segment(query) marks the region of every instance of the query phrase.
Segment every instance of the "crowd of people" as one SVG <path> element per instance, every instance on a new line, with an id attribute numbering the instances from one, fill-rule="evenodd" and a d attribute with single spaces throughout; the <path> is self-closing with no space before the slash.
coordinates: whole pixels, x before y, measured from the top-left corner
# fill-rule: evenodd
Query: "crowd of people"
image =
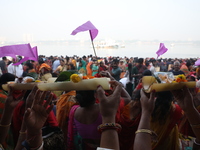
<path id="1" fill-rule="evenodd" d="M 40 54 L 38 61 L 29 60 L 19 64 L 18 62 L 23 58 L 20 56 L 10 59 L 4 56 L 0 62 L 0 81 L 0 148 L 7 150 L 19 150 L 23 149 L 38 150 L 44 149 L 75 150 L 117 149 L 124 150 L 171 150 L 200 149 L 200 97 L 198 88 L 190 88 L 185 87 L 181 89 L 172 91 L 168 88 L 163 92 L 156 92 L 155 90 L 150 93 L 145 93 L 142 84 L 142 78 L 145 76 L 153 76 L 157 72 L 170 72 L 175 76 L 184 74 L 188 82 L 193 81 L 199 82 L 200 76 L 200 66 L 194 66 L 196 59 L 164 59 L 128 57 L 98 57 L 90 55 L 81 57 L 75 56 L 71 57 L 55 56 L 46 57 Z M 42 81 L 47 82 L 52 78 L 56 78 L 60 81 L 65 81 L 65 78 L 58 78 L 65 72 L 71 72 L 79 74 L 89 77 L 98 78 L 105 77 L 110 78 L 110 90 L 105 90 L 99 85 L 95 91 L 89 90 L 75 90 L 58 92 L 50 91 L 40 91 L 36 86 L 31 90 L 16 90 L 10 87 L 8 92 L 1 86 L 12 80 L 19 83 L 25 83 L 27 77 L 33 81 Z"/>

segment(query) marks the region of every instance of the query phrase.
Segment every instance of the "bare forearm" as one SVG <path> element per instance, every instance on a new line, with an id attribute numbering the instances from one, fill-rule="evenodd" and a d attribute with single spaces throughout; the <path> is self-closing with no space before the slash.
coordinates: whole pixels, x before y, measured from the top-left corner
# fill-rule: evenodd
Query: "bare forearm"
<path id="1" fill-rule="evenodd" d="M 32 133 L 31 131 L 27 130 L 27 136 L 26 140 L 29 144 L 30 148 L 35 148 L 35 149 L 40 147 L 42 144 L 43 140 L 42 135 L 42 131 L 41 130 L 37 132 L 39 133 Z"/>
<path id="2" fill-rule="evenodd" d="M 126 88 L 122 88 L 121 95 L 122 98 L 126 99 L 131 100 L 131 98 L 127 91 L 124 89 Z"/>
<path id="3" fill-rule="evenodd" d="M 119 143 L 118 134 L 116 130 L 112 129 L 108 130 L 106 130 L 102 132 L 101 136 L 101 140 L 100 147 L 105 148 L 113 149 L 118 150 L 119 150 Z M 106 123 L 114 123 L 115 121 L 115 117 L 111 117 L 113 118 L 102 118 L 103 120 L 103 124 Z"/>
<path id="4" fill-rule="evenodd" d="M 0 143 L 3 143 L 4 142 L 9 130 L 11 122 L 13 111 L 14 110 L 10 110 L 9 112 L 9 110 L 5 108 L 3 113 L 2 118 L 0 122 Z"/>
<path id="5" fill-rule="evenodd" d="M 134 146 L 134 150 L 151 150 L 151 135 L 147 133 L 145 133 L 139 132 L 141 133 L 137 133 L 135 137 Z M 138 130 L 142 129 L 146 129 L 150 130 L 150 120 L 151 114 L 149 113 L 142 113 L 141 119 L 138 127 Z M 145 140 L 145 145 L 144 143 Z"/>
<path id="6" fill-rule="evenodd" d="M 21 143 L 26 139 L 26 127 L 24 121 L 23 121 L 19 135 L 16 147 L 15 146 L 15 150 L 19 150 L 23 149 L 23 147 Z"/>

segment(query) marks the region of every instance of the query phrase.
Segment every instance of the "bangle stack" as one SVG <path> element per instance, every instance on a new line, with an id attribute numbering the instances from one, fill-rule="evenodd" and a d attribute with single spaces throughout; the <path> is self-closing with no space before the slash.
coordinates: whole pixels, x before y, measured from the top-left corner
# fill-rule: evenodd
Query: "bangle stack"
<path id="1" fill-rule="evenodd" d="M 4 125 L 0 124 L 0 127 L 8 127 L 12 124 L 11 123 L 7 125 Z"/>
<path id="2" fill-rule="evenodd" d="M 104 123 L 106 124 L 102 124 L 97 127 L 99 128 L 97 128 L 100 133 L 101 133 L 106 130 L 111 130 L 109 129 L 115 130 L 119 133 L 120 132 L 122 128 L 120 124 L 116 123 Z"/>
<path id="3" fill-rule="evenodd" d="M 158 138 L 157 134 L 153 131 L 148 129 L 138 129 L 135 133 L 135 134 L 142 133 L 150 134 L 151 136 L 151 138 L 153 142 L 157 142 L 157 138 Z"/>

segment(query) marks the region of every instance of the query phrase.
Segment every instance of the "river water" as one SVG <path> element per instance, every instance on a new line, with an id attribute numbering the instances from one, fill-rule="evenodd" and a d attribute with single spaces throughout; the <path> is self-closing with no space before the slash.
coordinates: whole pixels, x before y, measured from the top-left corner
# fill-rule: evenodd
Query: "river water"
<path id="1" fill-rule="evenodd" d="M 39 47 L 38 48 L 38 55 L 53 56 L 71 56 L 75 55 L 80 56 L 86 55 L 86 56 L 91 54 L 94 55 L 94 51 L 91 45 L 91 41 L 83 42 L 79 41 L 73 42 L 67 42 L 63 41 L 61 42 L 57 42 L 53 41 L 53 42 L 48 41 L 46 42 L 34 42 L 30 43 L 32 47 L 35 46 Z M 95 49 L 97 56 L 101 57 L 112 56 L 117 56 L 122 57 L 126 56 L 130 58 L 131 57 L 141 57 L 145 58 L 148 57 L 152 57 L 156 58 L 157 57 L 156 52 L 159 48 L 159 42 L 147 42 L 129 41 L 127 42 L 119 43 L 119 48 L 113 49 Z M 196 58 L 200 56 L 200 43 L 198 42 L 166 42 L 165 45 L 168 49 L 168 51 L 160 57 L 167 58 Z M 123 49 L 122 47 L 123 44 Z"/>

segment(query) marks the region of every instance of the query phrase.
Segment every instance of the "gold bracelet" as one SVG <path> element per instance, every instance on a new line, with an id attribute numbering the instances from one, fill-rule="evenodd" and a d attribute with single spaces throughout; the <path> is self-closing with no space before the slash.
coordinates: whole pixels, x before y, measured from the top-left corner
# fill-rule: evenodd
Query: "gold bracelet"
<path id="1" fill-rule="evenodd" d="M 146 133 L 151 135 L 151 138 L 153 142 L 157 142 L 158 140 L 158 136 L 155 132 L 148 129 L 138 129 L 135 133 L 135 134 L 140 133 Z"/>
<path id="2" fill-rule="evenodd" d="M 11 123 L 7 125 L 4 125 L 0 124 L 0 127 L 8 127 L 12 124 Z"/>
<path id="3" fill-rule="evenodd" d="M 152 135 L 152 131 L 148 129 L 140 129 L 136 131 L 135 134 L 140 133 L 146 133 Z"/>
<path id="4" fill-rule="evenodd" d="M 19 134 L 26 134 L 28 132 L 24 131 L 25 132 L 20 131 L 19 130 Z"/>
<path id="5" fill-rule="evenodd" d="M 200 128 L 200 124 L 193 124 L 195 125 L 190 124 L 191 127 L 196 128 Z"/>

